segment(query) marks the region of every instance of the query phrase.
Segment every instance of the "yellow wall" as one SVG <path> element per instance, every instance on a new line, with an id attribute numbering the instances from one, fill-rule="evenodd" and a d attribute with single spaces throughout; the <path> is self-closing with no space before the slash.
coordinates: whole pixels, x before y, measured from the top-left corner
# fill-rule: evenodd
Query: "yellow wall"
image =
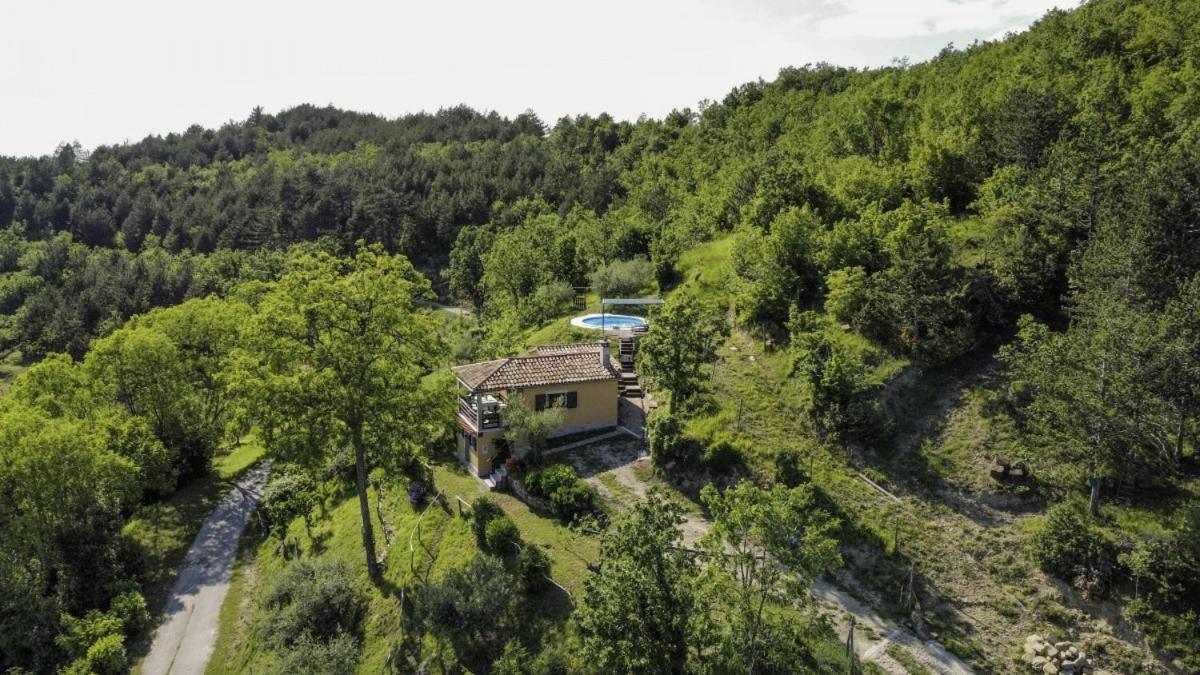
<path id="1" fill-rule="evenodd" d="M 614 426 L 618 423 L 618 391 L 617 380 L 609 380 L 528 388 L 522 391 L 525 401 L 530 409 L 534 409 L 537 395 L 575 391 L 577 395 L 577 407 L 563 410 L 564 418 L 558 434 L 563 434 L 586 429 Z"/>
<path id="2" fill-rule="evenodd" d="M 535 408 L 537 395 L 576 391 L 577 404 L 575 408 L 563 409 L 563 423 L 553 435 L 561 435 L 617 425 L 619 400 L 617 381 L 612 380 L 529 388 L 521 391 L 530 410 Z M 483 431 L 479 436 L 475 451 L 467 452 L 467 461 L 474 473 L 485 476 L 492 471 L 492 460 L 497 453 L 494 441 L 503 436 L 504 429 Z M 458 441 L 458 456 L 462 458 L 465 447 L 461 436 Z"/>

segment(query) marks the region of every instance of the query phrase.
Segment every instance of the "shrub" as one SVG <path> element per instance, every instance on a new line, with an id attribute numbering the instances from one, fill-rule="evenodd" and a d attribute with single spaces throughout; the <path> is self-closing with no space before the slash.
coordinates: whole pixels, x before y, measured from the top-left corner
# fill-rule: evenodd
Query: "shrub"
<path id="1" fill-rule="evenodd" d="M 572 467 L 562 464 L 557 464 L 528 474 L 525 484 L 531 494 L 548 500 L 552 511 L 561 518 L 569 521 L 594 509 L 595 491 L 580 479 Z"/>
<path id="2" fill-rule="evenodd" d="M 801 455 L 797 450 L 785 449 L 776 453 L 774 458 L 776 482 L 789 488 L 793 488 L 810 481 L 810 477 L 806 471 L 801 468 Z"/>
<path id="3" fill-rule="evenodd" d="M 541 548 L 533 544 L 527 544 L 519 553 L 516 560 L 516 574 L 523 591 L 527 594 L 538 592 L 544 588 L 547 582 L 545 578 L 549 575 L 550 567 L 550 559 Z"/>
<path id="4" fill-rule="evenodd" d="M 1046 571 L 1073 582 L 1086 595 L 1101 595 L 1112 578 L 1115 567 L 1115 547 L 1093 523 L 1085 505 L 1080 499 L 1071 499 L 1050 507 L 1044 521 L 1030 539 L 1029 549 L 1032 558 Z"/>
<path id="5" fill-rule="evenodd" d="M 649 261 L 642 257 L 636 257 L 631 259 L 614 261 L 594 271 L 589 277 L 593 288 L 600 289 L 605 296 L 611 297 L 616 296 L 635 295 L 651 286 L 656 276 L 654 267 Z"/>
<path id="6" fill-rule="evenodd" d="M 519 544 L 521 540 L 520 532 L 514 522 L 506 516 L 501 515 L 492 519 L 486 524 L 485 533 L 486 548 L 493 553 L 500 555 L 511 553 L 514 549 L 514 544 Z"/>
<path id="7" fill-rule="evenodd" d="M 708 447 L 702 457 L 703 464 L 711 471 L 718 473 L 724 473 L 743 463 L 743 450 L 734 443 L 727 440 L 719 440 Z"/>
<path id="8" fill-rule="evenodd" d="M 341 634 L 357 635 L 366 607 L 365 599 L 355 582 L 349 565 L 341 561 L 319 559 L 314 561 L 302 560 L 291 563 L 275 586 L 268 591 L 264 604 L 272 611 L 265 620 L 265 635 L 278 645 L 295 645 L 304 635 L 326 643 Z"/>
<path id="9" fill-rule="evenodd" d="M 869 292 L 866 271 L 861 267 L 848 267 L 832 271 L 826 278 L 826 284 L 828 291 L 825 302 L 825 310 L 841 323 L 855 324 L 859 322 L 869 299 Z"/>
<path id="10" fill-rule="evenodd" d="M 555 281 L 538 287 L 523 305 L 523 312 L 525 319 L 531 323 L 539 323 L 562 313 L 570 308 L 575 296 L 575 292 L 571 285 L 564 281 Z"/>
<path id="11" fill-rule="evenodd" d="M 150 617 L 143 596 L 136 591 L 131 590 L 120 594 L 113 599 L 111 603 L 110 612 L 120 618 L 126 634 L 131 635 L 139 631 L 149 623 Z"/>
<path id="12" fill-rule="evenodd" d="M 275 672 L 281 675 L 353 675 L 356 671 L 359 658 L 359 643 L 353 636 L 344 633 L 336 636 L 327 641 L 317 640 L 307 635 L 303 635 L 288 649 L 279 663 Z"/>
<path id="13" fill-rule="evenodd" d="M 120 634 L 110 634 L 98 640 L 89 647 L 86 654 L 86 660 L 89 664 L 92 671 L 98 675 L 118 675 L 125 672 L 128 665 L 124 643 L 124 636 Z"/>
<path id="14" fill-rule="evenodd" d="M 310 513 L 317 503 L 316 487 L 310 477 L 297 473 L 282 473 L 272 480 L 264 490 L 263 505 L 274 533 L 285 537 L 289 523 L 296 518 L 303 518 L 307 527 L 310 522 Z"/>
<path id="15" fill-rule="evenodd" d="M 531 472 L 526 476 L 525 485 L 530 494 L 538 497 L 547 498 L 558 488 L 572 485 L 579 480 L 577 473 L 571 466 L 564 464 L 556 464 Z"/>
<path id="16" fill-rule="evenodd" d="M 424 629 L 436 636 L 454 642 L 456 649 L 462 647 L 461 653 L 473 659 L 490 653 L 493 658 L 513 631 L 515 623 L 516 595 L 504 591 L 517 583 L 497 557 L 479 553 L 467 566 L 449 570 L 442 579 L 418 588 L 413 597 L 415 618 Z"/>
<path id="17" fill-rule="evenodd" d="M 501 655 L 492 663 L 491 672 L 495 675 L 525 675 L 530 672 L 528 666 L 530 659 L 528 652 L 520 643 L 511 639 L 505 646 Z"/>
<path id="18" fill-rule="evenodd" d="M 487 526 L 494 519 L 505 516 L 503 510 L 486 496 L 480 496 L 472 503 L 471 514 L 471 526 L 478 545 L 482 548 L 487 547 Z"/>
<path id="19" fill-rule="evenodd" d="M 649 440 L 651 457 L 655 464 L 661 466 L 674 462 L 690 462 L 693 458 L 693 446 L 683 437 L 681 425 L 677 417 L 667 414 L 660 414 L 651 418 L 649 425 Z"/>

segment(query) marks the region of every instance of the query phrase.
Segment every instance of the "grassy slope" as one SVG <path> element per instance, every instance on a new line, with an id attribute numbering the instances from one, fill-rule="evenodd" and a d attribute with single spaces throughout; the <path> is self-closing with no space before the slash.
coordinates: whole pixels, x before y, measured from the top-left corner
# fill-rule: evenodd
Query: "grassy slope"
<path id="1" fill-rule="evenodd" d="M 944 644 L 989 672 L 1017 671 L 1020 640 L 1031 631 L 1061 636 L 1071 628 L 1102 647 L 1111 664 L 1135 662 L 1136 633 L 1122 621 L 1114 603 L 1085 603 L 1069 587 L 1041 573 L 1025 554 L 1027 540 L 1045 505 L 1034 496 L 993 483 L 987 473 L 990 456 L 1017 441 L 1003 419 L 987 415 L 983 402 L 996 370 L 990 354 L 966 357 L 942 370 L 925 371 L 899 359 L 879 358 L 868 378 L 881 387 L 881 399 L 895 426 L 872 447 L 854 449 L 854 462 L 863 472 L 901 498 L 899 505 L 864 482 L 849 465 L 845 448 L 822 446 L 805 427 L 797 406 L 798 392 L 788 379 L 789 359 L 783 351 L 765 351 L 762 341 L 735 332 L 722 349 L 713 377 L 713 406 L 688 422 L 687 433 L 704 441 L 719 436 L 743 441 L 752 449 L 746 463 L 761 475 L 769 475 L 773 453 L 784 448 L 798 449 L 812 461 L 815 482 L 833 501 L 848 526 L 845 534 L 849 575 L 843 580 L 850 589 L 897 618 L 908 614 L 893 602 L 911 567 L 917 571 L 925 619 Z M 1195 485 L 1149 506 L 1109 505 L 1104 509 L 1111 528 L 1127 533 L 1163 531 L 1179 507 L 1197 494 Z M 714 293 L 728 284 L 728 238 L 693 249 L 681 260 L 683 282 Z M 830 332 L 862 349 L 872 348 L 865 340 L 831 325 Z M 892 555 L 899 523 L 899 555 Z"/>
<path id="2" fill-rule="evenodd" d="M 415 576 L 435 578 L 448 569 L 465 564 L 478 551 L 467 520 L 458 516 L 458 497 L 469 503 L 485 491 L 481 483 L 456 466 L 438 466 L 435 472 L 435 487 L 446 496 L 445 506 L 433 505 L 416 512 L 409 506 L 403 485 L 387 488 L 384 503 L 385 518 L 393 533 L 385 567 L 384 582 L 369 595 L 371 600 L 359 673 L 380 673 L 403 626 L 400 609 L 400 590 L 415 581 Z M 274 656 L 253 632 L 260 594 L 288 562 L 280 555 L 277 541 L 256 530 L 247 533 L 221 617 L 219 636 L 208 673 L 262 672 L 274 662 Z M 492 497 L 519 526 L 524 541 L 542 546 L 552 559 L 551 577 L 577 597 L 588 562 L 596 559 L 599 550 L 595 540 L 577 535 L 550 518 L 535 513 L 510 495 L 496 494 Z M 311 538 L 300 520 L 292 523 L 287 537 L 298 544 L 302 556 L 330 556 L 347 561 L 359 574 L 363 588 L 369 588 L 363 563 L 356 498 L 347 492 L 314 519 Z M 560 592 L 549 592 L 543 605 L 546 619 L 558 620 L 569 610 L 570 600 Z M 420 520 L 420 538 L 415 534 Z"/>

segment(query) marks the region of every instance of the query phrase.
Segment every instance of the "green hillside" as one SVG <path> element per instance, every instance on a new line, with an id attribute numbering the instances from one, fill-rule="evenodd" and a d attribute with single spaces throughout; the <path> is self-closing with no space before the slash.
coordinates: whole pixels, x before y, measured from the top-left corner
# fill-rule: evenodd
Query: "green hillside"
<path id="1" fill-rule="evenodd" d="M 1028 672 L 1027 635 L 1072 641 L 1098 672 L 1197 672 L 1200 658 L 1200 3 L 1169 0 L 1093 0 L 1070 12 L 1053 11 L 1018 36 L 946 49 L 928 62 L 857 71 L 826 64 L 793 67 L 662 119 L 504 117 L 460 107 L 391 119 L 312 105 L 89 151 L 68 144 L 41 158 L 0 158 L 0 671 L 107 675 L 138 666 L 185 548 L 222 492 L 260 458 L 272 461 L 274 479 L 242 542 L 210 672 L 845 672 L 850 615 L 870 672 L 933 671 L 957 657 L 979 672 Z M 486 492 L 453 458 L 456 402 L 448 366 L 509 355 L 537 345 L 595 339 L 569 322 L 604 296 L 664 296 L 639 347 L 638 373 L 655 402 L 647 442 L 601 438 L 515 470 L 545 501 Z"/>

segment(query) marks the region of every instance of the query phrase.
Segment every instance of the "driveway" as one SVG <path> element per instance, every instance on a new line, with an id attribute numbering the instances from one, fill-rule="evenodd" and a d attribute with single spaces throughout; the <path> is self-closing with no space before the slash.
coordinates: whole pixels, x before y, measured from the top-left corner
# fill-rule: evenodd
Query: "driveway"
<path id="1" fill-rule="evenodd" d="M 141 669 L 142 675 L 202 675 L 212 653 L 217 635 L 219 612 L 227 591 L 241 533 L 258 504 L 270 472 L 269 464 L 263 462 L 251 470 L 226 496 L 203 525 L 185 558 L 167 604 L 162 623 L 155 633 L 151 647 Z"/>

